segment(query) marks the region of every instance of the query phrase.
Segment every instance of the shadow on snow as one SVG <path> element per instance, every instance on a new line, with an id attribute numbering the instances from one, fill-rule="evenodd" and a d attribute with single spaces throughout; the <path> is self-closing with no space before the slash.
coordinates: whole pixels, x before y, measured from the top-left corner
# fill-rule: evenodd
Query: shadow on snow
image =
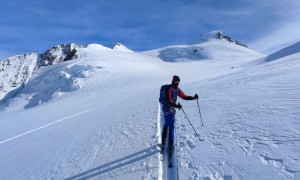
<path id="1" fill-rule="evenodd" d="M 154 145 L 150 147 L 132 154 L 130 155 L 116 160 L 99 166 L 87 171 L 83 172 L 79 174 L 65 179 L 66 180 L 76 180 L 87 179 L 95 177 L 105 173 L 111 172 L 112 171 L 123 167 L 140 161 L 152 156 L 159 152 L 158 148 L 157 150 L 158 145 Z"/>

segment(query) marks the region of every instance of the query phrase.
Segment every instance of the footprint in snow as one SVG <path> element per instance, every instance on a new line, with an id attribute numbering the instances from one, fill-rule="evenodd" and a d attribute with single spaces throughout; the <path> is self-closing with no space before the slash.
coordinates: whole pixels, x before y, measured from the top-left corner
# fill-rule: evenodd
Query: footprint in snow
<path id="1" fill-rule="evenodd" d="M 190 140 L 189 141 L 188 139 L 187 144 L 190 149 L 194 149 L 195 148 L 195 144 Z"/>

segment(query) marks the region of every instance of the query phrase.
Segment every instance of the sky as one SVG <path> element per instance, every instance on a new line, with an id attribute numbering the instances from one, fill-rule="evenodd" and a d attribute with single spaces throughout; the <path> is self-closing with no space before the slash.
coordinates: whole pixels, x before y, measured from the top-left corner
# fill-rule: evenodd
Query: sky
<path id="1" fill-rule="evenodd" d="M 300 0 L 15 0 L 11 1 L 5 0 L 0 0 L 0 60 L 14 55 L 32 52 L 43 52 L 56 45 L 70 42 L 86 45 L 92 43 L 98 43 L 111 48 L 118 41 L 134 51 L 140 51 L 154 49 L 171 45 L 197 43 L 199 35 L 213 31 L 219 31 L 247 45 L 252 49 L 265 54 L 269 54 L 294 43 L 300 41 L 300 4 Z"/>

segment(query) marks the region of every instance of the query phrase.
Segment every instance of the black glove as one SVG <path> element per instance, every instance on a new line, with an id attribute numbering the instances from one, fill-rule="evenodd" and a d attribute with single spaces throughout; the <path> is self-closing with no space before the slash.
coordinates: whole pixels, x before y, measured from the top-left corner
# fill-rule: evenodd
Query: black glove
<path id="1" fill-rule="evenodd" d="M 194 99 L 199 99 L 198 95 L 196 94 L 195 93 Z"/>
<path id="2" fill-rule="evenodd" d="M 180 109 L 182 108 L 182 105 L 179 103 L 174 107 Z"/>

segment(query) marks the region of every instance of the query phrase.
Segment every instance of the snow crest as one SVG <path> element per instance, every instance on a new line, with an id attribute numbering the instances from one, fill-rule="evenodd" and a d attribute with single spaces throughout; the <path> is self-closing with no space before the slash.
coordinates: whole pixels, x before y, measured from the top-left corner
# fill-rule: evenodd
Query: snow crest
<path id="1" fill-rule="evenodd" d="M 124 45 L 120 43 L 116 43 L 113 47 L 112 49 L 117 51 L 126 52 L 133 52 L 133 51 Z"/>
<path id="2" fill-rule="evenodd" d="M 265 60 L 265 61 L 269 62 L 283 57 L 291 55 L 296 53 L 300 53 L 300 42 L 298 42 L 292 45 L 282 49 L 268 56 Z"/>

